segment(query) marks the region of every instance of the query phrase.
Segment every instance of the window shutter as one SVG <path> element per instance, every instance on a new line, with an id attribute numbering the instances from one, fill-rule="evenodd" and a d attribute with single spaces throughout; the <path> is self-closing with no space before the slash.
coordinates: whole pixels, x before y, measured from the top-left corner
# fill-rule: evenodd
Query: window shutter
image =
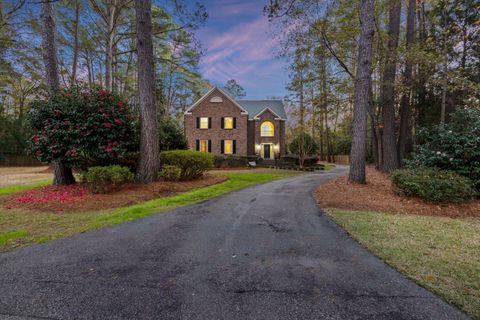
<path id="1" fill-rule="evenodd" d="M 211 140 L 208 140 L 208 152 L 211 153 Z"/>
<path id="2" fill-rule="evenodd" d="M 221 154 L 224 154 L 225 145 L 225 141 L 223 140 L 221 140 Z"/>
<path id="3" fill-rule="evenodd" d="M 199 151 L 200 147 L 200 141 L 198 140 L 196 140 L 196 151 Z"/>
<path id="4" fill-rule="evenodd" d="M 233 140 L 233 154 L 236 154 L 236 140 Z"/>
<path id="5" fill-rule="evenodd" d="M 221 129 L 224 129 L 224 117 L 222 117 L 221 120 Z"/>
<path id="6" fill-rule="evenodd" d="M 197 129 L 200 128 L 200 118 L 198 117 L 196 117 L 196 127 Z"/>
<path id="7" fill-rule="evenodd" d="M 233 129 L 236 129 L 236 117 L 234 117 L 233 120 Z"/>
<path id="8" fill-rule="evenodd" d="M 208 119 L 208 128 L 211 129 L 212 127 L 212 119 L 210 116 Z"/>

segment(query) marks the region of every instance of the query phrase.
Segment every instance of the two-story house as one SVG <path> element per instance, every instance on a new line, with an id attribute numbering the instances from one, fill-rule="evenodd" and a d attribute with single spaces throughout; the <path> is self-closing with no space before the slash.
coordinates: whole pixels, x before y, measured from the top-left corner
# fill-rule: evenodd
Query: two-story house
<path id="1" fill-rule="evenodd" d="M 231 155 L 244 156 L 257 155 L 265 159 L 275 159 L 285 154 L 285 128 L 286 114 L 282 100 L 235 100 L 220 88 L 214 87 L 188 109 L 184 115 L 184 121 L 185 133 L 190 149 L 221 155 Z"/>

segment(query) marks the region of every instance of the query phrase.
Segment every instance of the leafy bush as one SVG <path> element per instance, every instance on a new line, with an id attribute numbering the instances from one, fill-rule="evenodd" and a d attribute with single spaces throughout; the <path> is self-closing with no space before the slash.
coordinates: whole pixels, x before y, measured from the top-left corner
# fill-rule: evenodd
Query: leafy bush
<path id="1" fill-rule="evenodd" d="M 433 202 L 453 202 L 457 203 L 473 199 L 477 194 L 475 189 L 471 180 L 451 171 L 441 170 L 433 168 L 425 168 L 423 169 L 402 169 L 394 171 L 391 176 L 393 184 L 397 188 L 399 192 L 407 196 L 418 197 Z"/>
<path id="2" fill-rule="evenodd" d="M 168 181 L 176 181 L 180 180 L 181 176 L 181 170 L 178 166 L 172 165 L 163 165 L 160 172 L 160 177 L 165 180 Z"/>
<path id="3" fill-rule="evenodd" d="M 480 110 L 472 109 L 459 109 L 451 115 L 451 119 L 449 123 L 421 130 L 419 134 L 420 143 L 417 148 L 411 160 L 405 162 L 408 168 L 424 167 L 436 167 L 441 169 L 454 171 L 463 176 L 470 178 L 474 183 L 477 189 L 480 190 Z"/>
<path id="4" fill-rule="evenodd" d="M 90 166 L 116 164 L 125 156 L 128 151 L 133 151 L 137 148 L 135 124 L 126 100 L 122 100 L 119 96 L 103 90 L 88 91 L 82 90 L 75 90 L 71 91 L 62 91 L 49 100 L 38 100 L 33 102 L 29 118 L 30 124 L 36 133 L 30 139 L 30 151 L 41 161 L 45 163 L 60 160 L 68 165 L 83 168 Z"/>
<path id="5" fill-rule="evenodd" d="M 298 155 L 292 154 L 288 154 L 286 155 L 281 157 L 280 160 L 280 164 L 296 166 L 300 164 L 300 160 Z M 303 166 L 310 167 L 310 166 L 314 166 L 316 165 L 318 161 L 318 157 L 316 156 L 308 156 L 310 157 L 305 157 L 303 160 Z"/>
<path id="6" fill-rule="evenodd" d="M 208 170 L 212 168 L 214 163 L 213 159 L 213 155 L 207 153 L 203 153 L 198 151 L 188 150 L 172 150 L 170 151 L 165 151 L 161 152 L 160 157 L 162 165 L 171 165 L 179 167 L 181 171 L 180 180 L 190 180 L 195 179 L 201 176 Z"/>
<path id="7" fill-rule="evenodd" d="M 88 170 L 82 173 L 81 178 L 82 182 L 85 182 L 89 188 L 91 192 L 96 193 L 104 193 L 118 189 L 122 185 L 133 181 L 134 175 L 127 167 L 123 167 L 118 165 L 112 165 L 110 166 L 98 166 L 89 168 Z"/>
<path id="8" fill-rule="evenodd" d="M 245 167 L 247 166 L 249 161 L 255 161 L 256 160 L 251 160 L 247 157 L 237 156 L 223 156 L 215 155 L 214 158 L 214 167 L 217 168 L 224 168 L 241 167 Z"/>

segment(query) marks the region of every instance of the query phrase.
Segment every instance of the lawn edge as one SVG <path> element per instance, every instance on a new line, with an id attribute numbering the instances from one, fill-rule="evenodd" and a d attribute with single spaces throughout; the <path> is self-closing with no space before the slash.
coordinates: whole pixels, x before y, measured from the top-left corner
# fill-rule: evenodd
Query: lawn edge
<path id="1" fill-rule="evenodd" d="M 361 210 L 357 210 L 337 208 L 320 208 L 328 218 L 328 219 L 334 223 L 352 239 L 386 265 L 394 270 L 402 276 L 407 279 L 411 281 L 422 288 L 436 296 L 446 303 L 453 307 L 463 314 L 472 319 L 476 319 L 471 315 L 467 313 L 458 305 L 454 301 L 450 301 L 441 293 L 426 287 L 415 279 L 400 270 L 395 266 L 389 263 L 370 248 L 357 237 L 351 233 L 349 231 L 336 221 L 332 213 L 333 210 L 340 210 L 354 212 L 364 212 Z M 382 212 L 376 211 L 367 211 L 365 212 L 384 214 L 399 215 L 395 213 Z M 423 216 L 421 215 L 414 215 L 417 216 Z"/>

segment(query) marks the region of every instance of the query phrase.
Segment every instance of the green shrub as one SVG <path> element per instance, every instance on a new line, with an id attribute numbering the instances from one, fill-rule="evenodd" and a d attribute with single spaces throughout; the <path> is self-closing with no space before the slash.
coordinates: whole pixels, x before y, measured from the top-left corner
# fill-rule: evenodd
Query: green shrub
<path id="1" fill-rule="evenodd" d="M 298 155 L 292 154 L 288 154 L 286 155 L 281 157 L 279 163 L 279 164 L 286 165 L 297 166 L 300 164 L 300 160 Z M 318 157 L 316 156 L 308 156 L 303 159 L 303 166 L 308 167 L 314 166 L 316 165 L 318 161 Z"/>
<path id="2" fill-rule="evenodd" d="M 181 176 L 181 170 L 178 166 L 172 165 L 163 165 L 161 170 L 160 173 L 160 177 L 165 180 L 168 181 L 176 181 L 180 180 Z"/>
<path id="3" fill-rule="evenodd" d="M 212 168 L 214 163 L 214 156 L 208 153 L 203 153 L 198 151 L 188 150 L 172 150 L 170 151 L 165 151 L 161 152 L 160 156 L 161 162 L 163 166 L 168 165 L 176 166 L 181 169 L 180 180 L 190 180 L 195 179 L 201 176 L 208 170 Z"/>
<path id="4" fill-rule="evenodd" d="M 222 156 L 218 155 L 214 155 L 214 167 L 217 168 L 224 168 L 241 167 L 245 167 L 247 166 L 249 161 L 250 161 L 248 157 L 237 156 L 229 155 Z M 250 160 L 253 161 L 255 160 Z"/>
<path id="5" fill-rule="evenodd" d="M 86 183 L 92 193 L 104 193 L 112 191 L 118 189 L 122 185 L 126 183 L 132 182 L 134 179 L 134 175 L 127 167 L 123 167 L 118 165 L 112 165 L 103 167 L 99 166 L 90 168 L 86 171 L 82 173 L 81 178 L 82 182 Z"/>
<path id="6" fill-rule="evenodd" d="M 473 199 L 477 194 L 472 181 L 452 171 L 441 170 L 434 168 L 423 168 L 421 169 L 402 169 L 394 171 L 391 176 L 392 181 L 398 192 L 407 196 L 418 197 L 433 202 L 452 202 L 457 203 Z"/>
<path id="7" fill-rule="evenodd" d="M 451 118 L 449 123 L 442 125 L 438 125 L 431 128 L 421 130 L 419 136 L 420 142 L 415 151 L 411 160 L 406 161 L 407 167 L 411 168 L 424 167 L 435 167 L 440 169 L 453 171 L 472 180 L 479 191 L 480 189 L 480 110 L 464 108 L 466 109 L 460 109 L 451 114 Z"/>

